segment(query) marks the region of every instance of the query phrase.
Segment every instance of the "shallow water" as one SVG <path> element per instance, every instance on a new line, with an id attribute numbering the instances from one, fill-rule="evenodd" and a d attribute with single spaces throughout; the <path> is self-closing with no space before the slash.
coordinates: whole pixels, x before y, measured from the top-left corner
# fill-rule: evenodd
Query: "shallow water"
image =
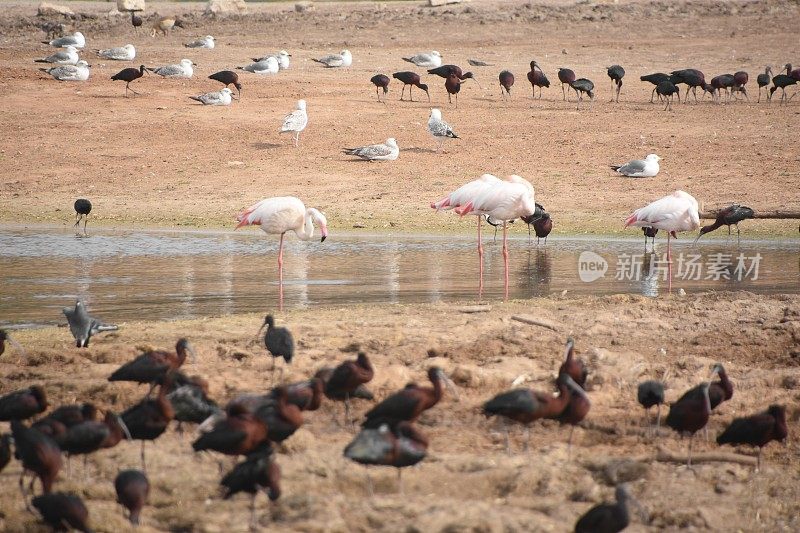
<path id="1" fill-rule="evenodd" d="M 77 237 L 71 229 L 31 229 L 1 228 L 0 237 L 0 326 L 30 326 L 65 322 L 60 309 L 82 297 L 93 314 L 108 321 L 188 318 L 233 313 L 270 311 L 278 305 L 277 240 L 258 231 L 221 232 L 119 231 L 90 230 L 89 237 Z M 301 308 L 371 302 L 404 303 L 468 300 L 497 301 L 503 298 L 503 262 L 500 241 L 494 242 L 490 231 L 484 233 L 484 287 L 479 299 L 477 252 L 474 238 L 453 236 L 330 236 L 324 243 L 299 241 L 293 236 L 287 237 L 284 256 L 284 308 Z M 529 243 L 525 228 L 516 228 L 509 242 L 510 268 L 509 298 L 544 296 L 568 290 L 570 294 L 634 293 L 656 296 L 666 291 L 665 269 L 659 270 L 659 254 L 666 252 L 665 239 L 658 239 L 657 254 L 644 254 L 644 239 L 610 239 L 550 238 L 546 244 Z M 756 292 L 797 292 L 800 287 L 800 240 L 780 241 L 705 241 L 694 247 L 687 236 L 673 244 L 673 290 L 746 290 Z M 647 265 L 655 269 L 656 276 L 647 276 Z M 608 270 L 598 278 L 604 262 Z"/>

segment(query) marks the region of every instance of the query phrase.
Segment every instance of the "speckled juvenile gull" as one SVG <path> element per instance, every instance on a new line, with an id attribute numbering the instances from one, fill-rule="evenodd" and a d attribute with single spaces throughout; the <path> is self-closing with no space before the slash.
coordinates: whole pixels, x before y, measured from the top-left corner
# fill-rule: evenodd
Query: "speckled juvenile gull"
<path id="1" fill-rule="evenodd" d="M 419 53 L 410 57 L 403 57 L 403 60 L 414 64 L 419 67 L 430 68 L 437 68 L 442 65 L 442 56 L 438 51 L 432 50 L 434 51 Z"/>
<path id="2" fill-rule="evenodd" d="M 660 169 L 659 161 L 660 157 L 655 154 L 650 154 L 643 160 L 633 160 L 621 165 L 611 165 L 611 168 L 621 175 L 632 177 L 655 177 L 658 173 Z"/>
<path id="3" fill-rule="evenodd" d="M 306 128 L 308 121 L 308 117 L 306 109 L 306 101 L 301 99 L 297 103 L 297 108 L 289 114 L 285 116 L 280 132 L 281 133 L 293 133 L 294 141 L 295 146 L 298 146 L 300 132 Z"/>
<path id="4" fill-rule="evenodd" d="M 239 69 L 261 75 L 273 75 L 279 73 L 279 65 L 278 60 L 274 57 L 268 57 L 262 60 L 242 67 L 236 67 Z"/>
<path id="5" fill-rule="evenodd" d="M 232 98 L 232 91 L 226 87 L 219 91 L 206 93 L 196 96 L 190 96 L 191 99 L 200 102 L 204 105 L 223 106 L 227 106 L 231 104 Z"/>
<path id="6" fill-rule="evenodd" d="M 282 70 L 288 69 L 290 65 L 290 60 L 291 54 L 284 50 L 282 50 L 276 53 L 266 55 L 260 58 L 253 58 L 253 61 L 257 62 L 261 62 L 266 60 L 271 57 L 273 57 L 278 61 L 279 67 Z"/>
<path id="7" fill-rule="evenodd" d="M 135 47 L 131 44 L 127 44 L 123 46 L 107 49 L 94 50 L 101 57 L 107 59 L 123 61 L 129 61 L 134 59 L 136 55 Z"/>
<path id="8" fill-rule="evenodd" d="M 42 68 L 40 70 L 48 74 L 57 80 L 62 81 L 86 81 L 90 75 L 90 71 L 88 63 L 86 61 L 80 60 L 74 65 L 62 65 L 48 69 Z"/>
<path id="9" fill-rule="evenodd" d="M 351 148 L 343 149 L 343 152 L 348 155 L 352 155 L 368 161 L 395 160 L 399 157 L 399 148 L 394 138 L 388 138 L 384 144 L 376 144 L 355 148 Z"/>
<path id="10" fill-rule="evenodd" d="M 49 41 L 42 41 L 43 44 L 48 44 L 55 47 L 61 47 L 74 46 L 77 48 L 83 48 L 85 45 L 85 37 L 81 32 L 77 31 L 71 35 L 65 36 Z"/>
<path id="11" fill-rule="evenodd" d="M 318 59 L 312 57 L 312 61 L 320 63 L 330 68 L 345 67 L 349 67 L 352 63 L 352 55 L 350 51 L 345 49 L 338 54 L 331 54 Z"/>
<path id="12" fill-rule="evenodd" d="M 435 139 L 437 139 L 438 143 L 437 151 L 439 152 L 446 138 L 459 138 L 457 134 L 452 129 L 442 118 L 441 111 L 435 108 L 430 111 L 431 112 L 427 126 L 428 130 Z"/>
<path id="13" fill-rule="evenodd" d="M 215 49 L 215 39 L 212 35 L 208 35 L 204 37 L 186 44 L 184 46 L 188 48 L 194 48 Z"/>
<path id="14" fill-rule="evenodd" d="M 64 50 L 60 50 L 49 56 L 43 59 L 38 59 L 34 62 L 41 63 L 48 63 L 66 65 L 75 65 L 80 59 L 76 47 L 72 46 L 67 46 Z"/>
<path id="15" fill-rule="evenodd" d="M 191 78 L 193 74 L 193 62 L 188 59 L 182 59 L 179 64 L 168 65 L 155 68 L 147 68 L 147 70 L 163 77 L 176 78 Z"/>

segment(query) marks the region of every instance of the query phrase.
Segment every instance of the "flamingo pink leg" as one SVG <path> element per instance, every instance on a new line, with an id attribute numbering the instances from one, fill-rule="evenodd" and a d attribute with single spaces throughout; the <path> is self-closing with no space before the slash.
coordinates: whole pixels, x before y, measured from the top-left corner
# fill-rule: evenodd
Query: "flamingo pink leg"
<path id="1" fill-rule="evenodd" d="M 282 312 L 283 308 L 283 269 L 282 271 L 283 263 L 283 249 L 284 233 L 281 233 L 280 237 L 279 252 L 278 260 L 279 278 L 279 308 Z"/>
<path id="2" fill-rule="evenodd" d="M 667 232 L 668 252 L 667 251 L 668 273 L 668 292 L 671 293 L 672 269 L 671 251 L 670 236 L 670 232 Z"/>
<path id="3" fill-rule="evenodd" d="M 507 236 L 507 223 L 505 220 L 503 223 L 503 246 L 504 268 L 504 282 L 505 298 L 508 299 L 509 289 L 509 268 L 508 259 Z"/>
<path id="4" fill-rule="evenodd" d="M 479 299 L 482 295 L 483 283 L 483 273 L 484 269 L 483 260 L 483 252 L 481 232 L 481 216 L 477 216 L 478 230 L 478 244 L 479 266 Z"/>

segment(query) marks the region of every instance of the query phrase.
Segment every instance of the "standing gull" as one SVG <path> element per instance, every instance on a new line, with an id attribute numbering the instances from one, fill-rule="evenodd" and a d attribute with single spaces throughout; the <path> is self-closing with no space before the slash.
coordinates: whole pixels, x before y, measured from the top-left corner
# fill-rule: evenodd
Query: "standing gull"
<path id="1" fill-rule="evenodd" d="M 184 46 L 188 48 L 194 48 L 215 49 L 215 38 L 209 34 L 204 37 L 199 39 L 185 44 Z"/>
<path id="2" fill-rule="evenodd" d="M 431 112 L 427 126 L 428 130 L 434 138 L 438 140 L 437 152 L 439 152 L 447 138 L 459 138 L 457 134 L 452 129 L 442 118 L 442 115 L 440 109 L 433 108 Z"/>
<path id="3" fill-rule="evenodd" d="M 338 54 L 331 54 L 318 59 L 312 57 L 312 61 L 320 63 L 329 68 L 348 67 L 352 64 L 352 55 L 350 51 L 345 49 Z"/>
<path id="4" fill-rule="evenodd" d="M 48 69 L 42 68 L 40 70 L 48 74 L 58 81 L 84 81 L 88 80 L 90 73 L 89 65 L 86 61 L 80 60 L 74 65 L 61 65 L 57 67 L 53 67 Z"/>
<path id="5" fill-rule="evenodd" d="M 75 339 L 77 347 L 88 347 L 90 337 L 100 332 L 117 330 L 118 326 L 103 323 L 97 319 L 89 315 L 82 301 L 77 300 L 74 307 L 67 307 L 63 308 L 63 312 L 67 319 L 71 333 Z"/>
<path id="6" fill-rule="evenodd" d="M 135 47 L 131 44 L 127 44 L 123 46 L 114 48 L 95 50 L 99 57 L 107 59 L 123 61 L 129 61 L 134 59 L 136 55 Z"/>
<path id="7" fill-rule="evenodd" d="M 193 100 L 197 101 L 204 105 L 219 106 L 229 106 L 232 100 L 231 96 L 233 91 L 226 87 L 219 91 L 206 93 L 196 96 L 188 96 Z"/>
<path id="8" fill-rule="evenodd" d="M 292 133 L 294 138 L 294 144 L 296 148 L 299 144 L 299 135 L 306 127 L 308 123 L 308 116 L 306 110 L 306 101 L 302 99 L 297 101 L 297 108 L 289 114 L 285 116 L 284 121 L 281 128 L 280 133 Z"/>
<path id="9" fill-rule="evenodd" d="M 414 64 L 419 67 L 430 68 L 436 68 L 442 66 L 442 56 L 438 51 L 432 50 L 434 51 L 419 53 L 410 57 L 402 57 L 403 60 Z"/>
<path id="10" fill-rule="evenodd" d="M 65 65 L 75 65 L 80 59 L 77 50 L 75 46 L 70 45 L 61 50 L 45 58 L 34 60 L 38 63 L 49 63 Z"/>
<path id="11" fill-rule="evenodd" d="M 189 59 L 182 59 L 179 64 L 175 64 L 154 68 L 147 68 L 147 70 L 163 77 L 168 78 L 177 78 L 190 79 L 193 75 L 193 66 L 197 66 Z"/>
<path id="12" fill-rule="evenodd" d="M 268 57 L 261 60 L 242 67 L 236 67 L 238 69 L 261 75 L 273 75 L 279 73 L 279 64 L 277 59 L 273 57 Z"/>
<path id="13" fill-rule="evenodd" d="M 619 174 L 630 177 L 655 177 L 661 168 L 658 162 L 661 158 L 655 154 L 648 154 L 644 160 L 632 160 L 622 165 L 611 165 L 611 168 Z"/>
<path id="14" fill-rule="evenodd" d="M 384 144 L 376 144 L 355 148 L 348 148 L 342 150 L 346 155 L 352 155 L 368 161 L 392 161 L 397 159 L 399 155 L 399 148 L 394 138 L 388 138 Z"/>
<path id="15" fill-rule="evenodd" d="M 49 41 L 44 41 L 41 43 L 51 45 L 51 46 L 64 48 L 68 46 L 73 46 L 77 48 L 83 48 L 85 45 L 85 38 L 83 34 L 79 31 L 70 35 L 62 37 Z"/>

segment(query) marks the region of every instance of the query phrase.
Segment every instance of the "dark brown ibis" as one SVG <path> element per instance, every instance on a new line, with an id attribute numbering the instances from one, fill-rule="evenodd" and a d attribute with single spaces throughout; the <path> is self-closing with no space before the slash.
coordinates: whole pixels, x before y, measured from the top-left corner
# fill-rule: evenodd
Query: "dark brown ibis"
<path id="1" fill-rule="evenodd" d="M 722 93 L 725 92 L 728 100 L 729 100 L 732 92 L 731 90 L 735 84 L 733 74 L 723 74 L 712 78 L 710 84 L 712 97 L 714 97 L 718 104 L 722 104 Z"/>
<path id="2" fill-rule="evenodd" d="M 360 351 L 357 356 L 356 360 L 349 360 L 345 361 L 336 367 L 325 385 L 325 396 L 332 400 L 344 401 L 345 409 L 345 425 L 349 418 L 350 398 L 354 392 L 358 387 L 371 381 L 374 376 L 374 369 L 366 354 Z"/>
<path id="3" fill-rule="evenodd" d="M 800 68 L 797 68 L 793 69 L 791 64 L 787 63 L 784 67 L 786 71 L 786 75 L 796 80 L 800 81 Z"/>
<path id="4" fill-rule="evenodd" d="M 691 468 L 691 451 L 695 433 L 706 426 L 711 412 L 711 407 L 709 397 L 709 383 L 704 383 L 700 386 L 701 396 L 692 395 L 683 397 L 671 405 L 669 412 L 666 418 L 666 425 L 681 434 L 689 434 L 690 438 L 688 446 L 688 458 L 687 465 Z"/>
<path id="5" fill-rule="evenodd" d="M 74 209 L 76 213 L 76 222 L 73 227 L 77 228 L 78 227 L 82 217 L 84 221 L 84 234 L 86 234 L 86 225 L 88 221 L 88 217 L 92 209 L 92 203 L 87 199 L 80 198 L 82 199 L 77 199 L 74 203 Z"/>
<path id="6" fill-rule="evenodd" d="M 628 488 L 624 483 L 616 487 L 615 494 L 616 503 L 604 503 L 596 505 L 579 518 L 575 525 L 574 533 L 617 533 L 627 528 L 630 522 L 630 517 L 628 507 L 628 503 L 631 499 L 631 495 Z"/>
<path id="7" fill-rule="evenodd" d="M 264 339 L 265 347 L 272 357 L 271 378 L 272 383 L 274 380 L 274 374 L 277 358 L 282 357 L 287 365 L 291 363 L 294 356 L 295 346 L 294 340 L 290 331 L 285 327 L 276 327 L 273 315 L 267 315 L 262 325 L 259 329 L 258 336 L 263 328 L 267 328 Z M 283 368 L 280 372 L 282 376 Z"/>
<path id="8" fill-rule="evenodd" d="M 535 88 L 538 87 L 540 88 L 539 96 L 540 100 L 542 96 L 542 87 L 550 88 L 550 83 L 548 79 L 541 69 L 541 68 L 536 61 L 531 61 L 530 66 L 531 70 L 528 72 L 527 77 L 532 86 L 532 92 L 533 98 L 536 98 Z"/>
<path id="9" fill-rule="evenodd" d="M 568 97 L 565 89 L 565 85 L 571 86 L 572 83 L 576 80 L 576 76 L 574 72 L 570 69 L 564 68 L 559 68 L 558 73 L 558 78 L 562 85 L 562 92 L 563 100 L 568 101 Z"/>
<path id="10" fill-rule="evenodd" d="M 192 354 L 192 360 L 196 359 L 194 350 L 187 339 L 181 337 L 176 344 L 175 353 L 162 350 L 151 350 L 141 354 L 112 373 L 107 381 L 126 381 L 151 385 L 148 396 L 152 391 L 158 381 L 162 379 L 170 372 L 178 369 L 183 365 L 188 354 Z"/>
<path id="11" fill-rule="evenodd" d="M 537 247 L 539 244 L 539 240 L 543 238 L 546 246 L 546 241 L 553 228 L 553 220 L 549 214 L 550 213 L 544 213 L 541 217 L 535 220 L 532 224 L 537 240 Z"/>
<path id="12" fill-rule="evenodd" d="M 125 95 L 127 98 L 129 89 L 134 95 L 141 94 L 129 87 L 130 83 L 142 77 L 146 71 L 146 67 L 141 64 L 139 68 L 126 68 L 120 71 L 111 77 L 111 80 L 116 81 L 126 81 L 125 91 Z"/>
<path id="13" fill-rule="evenodd" d="M 43 420 L 48 419 L 52 419 L 62 423 L 66 427 L 70 427 L 83 422 L 96 420 L 98 412 L 96 406 L 91 403 L 83 403 L 81 404 L 69 404 L 60 406 L 48 414 Z"/>
<path id="14" fill-rule="evenodd" d="M 719 211 L 713 224 L 704 226 L 700 228 L 700 232 L 695 242 L 703 235 L 713 231 L 722 226 L 726 225 L 728 229 L 728 238 L 731 234 L 731 226 L 734 225 L 737 230 L 737 243 L 739 242 L 740 236 L 740 231 L 738 223 L 744 220 L 753 218 L 755 213 L 752 209 L 746 206 L 742 206 L 737 204 L 733 204 Z"/>
<path id="15" fill-rule="evenodd" d="M 136 32 L 138 33 L 139 29 L 140 28 L 141 28 L 143 24 L 143 18 L 137 15 L 135 10 L 130 10 L 131 16 L 131 24 Z"/>
<path id="16" fill-rule="evenodd" d="M 749 80 L 749 76 L 747 72 L 743 71 L 738 71 L 733 74 L 734 80 L 734 84 L 732 88 L 733 93 L 741 92 L 746 98 L 749 102 L 749 96 L 747 95 L 746 86 Z"/>
<path id="17" fill-rule="evenodd" d="M 268 429 L 262 420 L 244 406 L 236 403 L 227 406 L 225 417 L 217 421 L 210 430 L 202 433 L 194 442 L 192 446 L 195 451 L 211 450 L 227 455 L 246 455 L 251 453 L 263 446 L 268 446 L 267 438 Z"/>
<path id="18" fill-rule="evenodd" d="M 237 73 L 233 71 L 229 70 L 224 70 L 215 73 L 207 77 L 221 83 L 226 87 L 232 85 L 236 88 L 239 98 L 241 97 L 241 93 L 242 85 L 239 81 L 239 77 Z"/>
<path id="19" fill-rule="evenodd" d="M 173 419 L 179 423 L 177 430 L 182 432 L 182 423 L 200 424 L 213 415 L 222 415 L 222 410 L 214 400 L 209 397 L 208 384 L 204 379 L 197 376 L 188 377 L 179 371 L 173 373 L 174 383 L 168 392 L 167 397 L 173 407 L 175 414 Z"/>
<path id="20" fill-rule="evenodd" d="M 28 388 L 16 391 L 0 397 L 0 421 L 25 420 L 45 411 L 48 407 L 47 397 L 44 389 L 38 385 L 34 385 Z"/>
<path id="21" fill-rule="evenodd" d="M 756 79 L 757 84 L 759 88 L 759 92 L 758 99 L 757 103 L 760 103 L 760 99 L 762 88 L 767 87 L 770 83 L 772 76 L 772 70 L 771 66 L 766 66 L 764 73 L 758 75 Z"/>
<path id="22" fill-rule="evenodd" d="M 579 78 L 571 83 L 570 85 L 575 91 L 578 98 L 578 102 L 576 106 L 576 110 L 578 109 L 583 99 L 583 95 L 586 94 L 590 99 L 590 108 L 593 103 L 595 95 L 594 92 L 594 85 L 592 81 L 585 78 Z"/>
<path id="23" fill-rule="evenodd" d="M 778 89 L 782 89 L 782 95 L 780 101 L 781 105 L 786 102 L 788 102 L 786 95 L 785 88 L 798 83 L 799 80 L 791 77 L 791 76 L 783 74 L 778 74 L 772 78 L 773 86 L 769 90 L 769 101 Z"/>
<path id="24" fill-rule="evenodd" d="M 655 250 L 655 238 L 658 232 L 658 229 L 653 227 L 642 227 L 643 232 L 645 240 L 645 253 L 647 250 L 647 242 L 648 238 L 652 239 L 652 243 L 653 251 Z"/>
<path id="25" fill-rule="evenodd" d="M 461 82 L 459 78 L 454 74 L 450 74 L 447 78 L 445 82 L 445 88 L 448 94 L 448 100 L 451 105 L 452 103 L 452 97 L 455 96 L 455 105 L 457 109 L 457 104 L 458 94 L 461 89 Z"/>
<path id="26" fill-rule="evenodd" d="M 654 85 L 653 90 L 651 94 L 651 98 L 650 103 L 653 103 L 653 99 L 656 93 L 657 86 L 664 81 L 670 81 L 671 78 L 669 74 L 663 73 L 654 73 L 647 75 L 641 76 L 640 79 L 642 81 L 648 82 Z"/>
<path id="27" fill-rule="evenodd" d="M 623 78 L 625 74 L 625 71 L 623 67 L 619 65 L 613 65 L 607 68 L 607 73 L 612 82 L 612 91 L 615 91 L 616 95 L 616 101 L 612 95 L 611 101 L 615 101 L 618 103 L 619 99 L 619 95 L 623 82 Z"/>
<path id="28" fill-rule="evenodd" d="M 688 70 L 676 71 L 670 78 L 670 79 L 676 87 L 680 84 L 686 84 L 687 87 L 683 102 L 688 104 L 688 95 L 691 89 L 696 104 L 698 102 L 696 92 L 698 87 L 702 88 L 704 92 L 708 90 L 708 86 L 705 81 L 704 76 L 694 69 L 686 69 Z M 680 94 L 678 94 L 678 98 L 680 102 Z"/>
<path id="29" fill-rule="evenodd" d="M 102 421 L 88 420 L 68 427 L 66 432 L 58 438 L 57 443 L 60 448 L 67 456 L 67 464 L 69 473 L 69 460 L 72 455 L 84 455 L 84 473 L 86 472 L 88 455 L 102 449 L 114 447 L 124 438 L 130 438 L 130 434 L 119 416 L 109 410 Z"/>
<path id="30" fill-rule="evenodd" d="M 270 448 L 264 448 L 249 455 L 246 460 L 238 464 L 221 479 L 220 483 L 225 489 L 223 498 L 228 499 L 241 492 L 251 493 L 251 510 L 250 523 L 251 529 L 256 529 L 257 524 L 256 517 L 255 500 L 258 493 L 264 491 L 272 504 L 278 500 L 281 494 L 280 482 L 281 471 Z"/>
<path id="31" fill-rule="evenodd" d="M 0 437 L 0 473 L 8 465 L 11 460 L 12 456 L 11 447 L 11 434 L 2 434 Z"/>
<path id="32" fill-rule="evenodd" d="M 10 343 L 13 346 L 19 351 L 24 354 L 25 352 L 21 345 L 15 341 L 7 330 L 0 329 L 0 356 L 5 353 L 6 346 L 6 342 Z"/>
<path id="33" fill-rule="evenodd" d="M 117 475 L 114 482 L 115 489 L 117 496 L 117 502 L 128 510 L 128 519 L 132 525 L 140 525 L 140 520 L 141 512 L 147 500 L 149 494 L 150 488 L 149 480 L 144 473 L 138 470 L 124 470 Z"/>
<path id="34" fill-rule="evenodd" d="M 267 437 L 271 442 L 279 443 L 289 438 L 298 429 L 303 425 L 303 418 L 301 410 L 298 406 L 289 401 L 289 393 L 287 387 L 281 386 L 274 389 L 275 401 L 263 404 L 255 413 L 255 416 L 263 421 L 268 430 Z"/>
<path id="35" fill-rule="evenodd" d="M 90 533 L 93 531 L 88 524 L 89 512 L 80 497 L 72 493 L 56 492 L 57 493 L 44 494 L 33 499 L 32 504 L 39 512 L 44 522 L 52 527 L 54 531 L 66 531 L 73 529 L 86 533 Z"/>
<path id="36" fill-rule="evenodd" d="M 575 426 L 584 420 L 591 408 L 591 403 L 589 398 L 584 389 L 573 380 L 568 374 L 564 374 L 564 379 L 571 392 L 567 405 L 557 419 L 561 425 L 566 424 L 570 425 L 570 431 L 568 439 L 568 453 L 571 454 L 571 447 Z"/>
<path id="37" fill-rule="evenodd" d="M 322 399 L 324 395 L 324 382 L 320 379 L 315 377 L 310 380 L 299 382 L 286 386 L 287 398 L 288 402 L 296 406 L 302 411 L 315 411 L 320 407 Z M 276 388 L 267 395 L 276 400 L 280 393 Z"/>
<path id="38" fill-rule="evenodd" d="M 717 438 L 717 444 L 722 445 L 726 444 L 735 445 L 746 445 L 758 447 L 758 454 L 756 472 L 760 471 L 762 452 L 762 448 L 772 441 L 785 441 L 788 435 L 785 406 L 779 405 L 771 405 L 767 411 L 750 416 L 734 419 L 728 427 Z"/>
<path id="39" fill-rule="evenodd" d="M 155 399 L 146 398 L 123 412 L 121 416 L 124 425 L 128 430 L 131 440 L 141 440 L 141 456 L 142 470 L 146 472 L 145 450 L 146 440 L 154 441 L 162 435 L 174 417 L 174 410 L 170 402 L 167 398 L 167 390 L 172 386 L 173 377 L 168 373 L 161 381 L 158 393 Z"/>
<path id="40" fill-rule="evenodd" d="M 33 495 L 34 484 L 36 479 L 40 480 L 44 494 L 50 493 L 54 482 L 63 464 L 61 451 L 55 441 L 48 436 L 35 429 L 29 428 L 18 420 L 11 420 L 11 427 L 15 448 L 15 457 L 19 458 L 22 464 L 22 471 L 19 481 L 19 485 L 26 507 L 30 508 L 27 499 L 28 494 Z M 26 491 L 24 484 L 24 479 L 27 473 L 32 473 L 32 479 Z"/>
<path id="41" fill-rule="evenodd" d="M 461 82 L 471 79 L 480 87 L 480 84 L 472 72 L 462 72 L 461 68 L 455 65 L 441 65 L 443 66 L 427 70 L 428 74 L 436 75 L 442 78 L 447 79 L 452 74 L 456 76 Z"/>
<path id="42" fill-rule="evenodd" d="M 672 98 L 677 95 L 680 102 L 680 94 L 679 89 L 671 80 L 666 80 L 659 83 L 656 87 L 656 92 L 660 97 L 664 97 L 666 99 L 667 103 L 665 107 L 665 111 L 670 110 L 671 108 Z"/>
<path id="43" fill-rule="evenodd" d="M 443 398 L 443 385 L 448 387 L 456 395 L 454 388 L 449 379 L 440 367 L 432 367 L 426 372 L 433 387 L 421 387 L 414 384 L 409 384 L 401 390 L 389 396 L 366 413 L 362 427 L 366 428 L 375 429 L 386 423 L 393 429 L 400 421 L 414 422 L 425 411 L 435 406 Z"/>
<path id="44" fill-rule="evenodd" d="M 644 409 L 644 414 L 646 425 L 650 426 L 649 419 L 649 413 L 651 408 L 655 406 L 657 408 L 656 427 L 656 431 L 660 428 L 661 412 L 661 405 L 665 402 L 664 384 L 662 381 L 654 380 L 648 380 L 639 384 L 637 390 L 637 401 Z"/>
<path id="45" fill-rule="evenodd" d="M 507 70 L 502 70 L 498 77 L 501 88 L 501 96 L 504 100 L 506 97 L 510 98 L 511 96 L 510 92 L 511 88 L 514 84 L 515 79 L 513 73 Z"/>
<path id="46" fill-rule="evenodd" d="M 374 394 L 363 384 L 357 387 L 350 395 L 350 399 L 361 399 L 370 401 L 374 400 Z M 323 392 L 329 380 L 335 369 L 334 367 L 323 367 L 314 374 L 314 378 L 318 379 L 322 382 Z"/>
<path id="47" fill-rule="evenodd" d="M 728 377 L 724 366 L 720 363 L 715 363 L 712 367 L 711 378 L 718 374 L 719 380 L 708 383 L 709 388 L 708 392 L 710 408 L 712 411 L 723 402 L 731 399 L 734 392 L 734 388 L 733 384 Z M 703 393 L 702 389 L 705 383 L 690 389 L 679 398 L 678 402 L 690 398 L 698 399 L 702 398 Z"/>
<path id="48" fill-rule="evenodd" d="M 402 477 L 402 468 L 412 466 L 420 462 L 426 457 L 428 445 L 428 438 L 409 422 L 400 422 L 392 430 L 387 423 L 375 429 L 366 428 L 361 430 L 357 436 L 347 445 L 344 451 L 344 456 L 353 461 L 366 466 L 390 466 L 397 468 L 399 493 L 403 493 Z M 370 480 L 369 492 L 372 493 Z"/>
<path id="49" fill-rule="evenodd" d="M 584 363 L 580 358 L 576 358 L 574 354 L 574 339 L 570 336 L 565 343 L 565 356 L 564 361 L 559 368 L 558 374 L 567 373 L 579 386 L 584 387 L 588 376 L 588 371 Z"/>
<path id="50" fill-rule="evenodd" d="M 528 231 L 529 237 L 528 242 L 531 243 L 531 228 L 534 224 L 536 222 L 544 218 L 544 215 L 547 214 L 544 207 L 536 201 L 535 206 L 534 213 L 530 215 L 526 216 L 521 216 L 520 218 L 528 227 Z M 492 225 L 496 225 L 491 222 L 489 222 L 489 218 L 486 220 Z M 538 244 L 538 238 L 537 241 Z"/>
<path id="51" fill-rule="evenodd" d="M 495 416 L 521 424 L 526 427 L 526 450 L 530 436 L 529 425 L 534 421 L 545 418 L 552 419 L 558 417 L 565 409 L 570 399 L 571 394 L 566 382 L 566 374 L 560 374 L 556 384 L 560 394 L 554 397 L 551 392 L 540 392 L 525 388 L 511 390 L 497 395 L 483 405 L 483 414 L 487 417 Z M 506 452 L 510 451 L 508 428 L 503 424 L 505 436 Z"/>
<path id="52" fill-rule="evenodd" d="M 388 87 L 390 82 L 390 78 L 383 74 L 377 74 L 370 79 L 371 83 L 375 86 L 377 98 L 379 102 L 381 102 L 380 93 L 380 89 L 382 89 L 384 95 L 388 95 Z"/>
<path id="53" fill-rule="evenodd" d="M 409 85 L 409 93 L 410 101 L 413 101 L 412 89 L 415 86 L 424 91 L 428 97 L 430 103 L 430 96 L 427 84 L 423 84 L 419 75 L 410 71 L 402 71 L 393 73 L 393 78 L 397 79 L 403 83 L 403 87 L 401 91 L 401 96 L 400 100 L 404 101 L 404 95 L 405 87 Z"/>

